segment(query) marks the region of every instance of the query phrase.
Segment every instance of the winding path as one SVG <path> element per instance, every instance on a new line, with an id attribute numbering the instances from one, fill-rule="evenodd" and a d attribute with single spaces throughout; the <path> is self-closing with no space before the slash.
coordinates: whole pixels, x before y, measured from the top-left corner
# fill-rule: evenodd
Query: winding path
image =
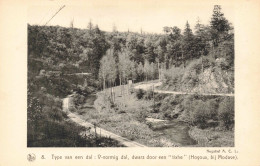
<path id="1" fill-rule="evenodd" d="M 149 83 L 144 83 L 134 86 L 135 89 L 140 89 L 147 90 L 152 89 L 152 86 L 154 86 L 154 92 L 158 93 L 171 94 L 182 94 L 191 95 L 195 94 L 207 96 L 234 96 L 234 94 L 217 93 L 200 93 L 184 92 L 169 91 L 163 90 L 159 90 L 155 88 L 162 85 L 162 82 L 151 82 Z"/>
<path id="2" fill-rule="evenodd" d="M 116 140 L 123 145 L 127 147 L 146 147 L 146 146 L 133 141 L 129 140 L 126 138 L 120 136 L 108 131 L 98 127 L 96 127 L 96 131 L 99 135 L 101 132 L 101 136 L 104 137 L 109 137 L 115 140 Z M 69 111 L 69 97 L 63 99 L 63 111 L 65 111 L 70 119 L 71 120 L 81 126 L 85 127 L 86 129 L 89 128 L 90 128 L 90 132 L 95 133 L 95 129 L 94 125 L 88 122 L 87 122 L 80 118 L 80 116 Z"/>

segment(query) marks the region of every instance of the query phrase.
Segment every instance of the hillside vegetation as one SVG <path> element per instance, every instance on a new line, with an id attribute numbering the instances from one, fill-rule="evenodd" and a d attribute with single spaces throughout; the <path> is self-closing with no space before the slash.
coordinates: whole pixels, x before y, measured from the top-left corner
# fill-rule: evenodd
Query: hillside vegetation
<path id="1" fill-rule="evenodd" d="M 206 59 L 207 63 L 203 62 L 204 67 L 202 70 L 202 65 L 201 60 L 195 60 L 190 63 L 186 68 L 174 67 L 165 71 L 164 74 L 163 84 L 159 89 L 184 92 L 201 93 L 212 94 L 221 93 L 225 94 L 230 93 L 234 93 L 234 71 L 226 68 L 230 68 L 225 63 L 225 58 L 219 58 L 215 61 Z"/>
<path id="2" fill-rule="evenodd" d="M 77 99 L 81 99 L 79 105 L 85 102 L 84 98 L 94 92 L 126 83 L 130 80 L 137 82 L 159 79 L 163 81 L 162 89 L 187 92 L 210 93 L 234 93 L 234 35 L 232 26 L 221 11 L 221 7 L 217 5 L 213 8 L 213 13 L 209 25 L 204 25 L 198 20 L 193 33 L 187 20 L 183 31 L 178 27 L 163 27 L 163 34 L 151 34 L 143 32 L 139 33 L 135 32 L 120 32 L 114 27 L 112 32 L 105 32 L 99 29 L 98 25 L 94 25 L 89 21 L 87 29 L 68 28 L 57 26 L 48 26 L 28 25 L 28 83 L 27 92 L 28 96 L 27 100 L 28 126 L 28 146 L 98 146 L 96 140 L 93 143 L 93 137 L 83 139 L 79 135 L 83 129 L 78 126 L 68 121 L 68 117 L 62 111 L 62 99 L 72 93 L 76 93 Z M 231 130 L 233 123 L 233 116 L 225 113 L 225 110 L 222 117 L 218 111 L 219 119 L 227 119 L 220 122 L 225 126 L 225 121 L 229 121 L 226 130 Z M 233 102 L 228 100 L 221 106 L 221 102 L 226 100 L 221 98 L 216 100 L 218 106 L 211 111 L 222 108 L 227 111 L 226 103 L 231 107 Z M 178 107 L 185 106 L 184 112 L 195 114 L 199 108 L 189 108 L 181 101 Z M 192 124 L 199 123 L 212 119 L 212 115 L 205 113 L 205 117 L 203 121 L 192 120 Z M 201 108 L 208 104 L 193 100 L 192 105 L 202 105 Z M 167 109 L 159 108 L 164 112 L 170 111 Z M 75 74 L 76 73 L 89 73 L 85 75 Z M 108 100 L 113 100 L 112 93 Z"/>

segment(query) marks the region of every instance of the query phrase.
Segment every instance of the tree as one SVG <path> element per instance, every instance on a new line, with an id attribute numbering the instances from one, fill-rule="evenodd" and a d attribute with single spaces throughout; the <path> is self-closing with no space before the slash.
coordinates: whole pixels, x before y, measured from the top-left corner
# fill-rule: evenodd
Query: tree
<path id="1" fill-rule="evenodd" d="M 98 25 L 96 25 L 94 29 L 94 33 L 97 35 L 100 35 L 101 33 L 101 32 Z"/>
<path id="2" fill-rule="evenodd" d="M 27 91 L 28 96 L 27 99 L 27 113 L 28 131 L 31 133 L 33 142 L 35 138 L 35 134 L 37 131 L 39 126 L 40 120 L 44 117 L 43 115 L 42 108 L 43 106 L 41 102 L 40 104 L 40 100 L 36 97 L 36 94 L 33 94 L 32 91 L 32 86 L 29 85 Z"/>
<path id="3" fill-rule="evenodd" d="M 115 33 L 119 32 L 118 31 L 117 28 L 115 24 L 113 24 L 112 32 Z"/>
<path id="4" fill-rule="evenodd" d="M 126 69 L 127 71 L 127 66 L 130 60 L 129 59 L 129 55 L 125 52 L 121 52 L 120 54 L 119 52 L 119 57 L 118 68 L 119 72 L 118 70 L 119 73 L 120 85 L 125 83 L 125 79 L 127 76 L 126 72 L 127 73 Z"/>
<path id="5" fill-rule="evenodd" d="M 151 79 L 155 80 L 153 79 L 155 79 L 156 71 L 157 68 L 155 63 L 152 62 L 150 65 L 150 73 L 151 77 L 150 75 Z"/>
<path id="6" fill-rule="evenodd" d="M 170 39 L 173 41 L 179 40 L 181 37 L 181 32 L 180 28 L 179 28 L 175 26 L 171 28 Z"/>
<path id="7" fill-rule="evenodd" d="M 126 40 L 126 47 L 129 52 L 130 60 L 134 61 L 138 63 L 141 62 L 143 63 L 144 61 L 143 56 L 142 56 L 144 53 L 145 52 L 144 39 L 142 36 L 138 36 L 133 34 L 128 34 Z"/>
<path id="8" fill-rule="evenodd" d="M 113 103 L 115 99 L 115 98 L 113 90 L 113 86 L 115 85 L 115 81 L 117 76 L 117 71 L 115 59 L 113 53 L 114 52 L 110 49 L 109 49 L 106 54 L 101 60 L 100 62 L 101 64 L 99 72 L 99 78 L 103 83 L 103 88 L 105 91 L 106 87 L 106 83 L 111 89 L 110 98 Z"/>
<path id="9" fill-rule="evenodd" d="M 100 61 L 99 75 L 99 79 L 103 82 L 103 90 L 107 89 L 106 88 L 106 84 L 107 76 L 108 66 L 106 65 L 108 61 L 108 57 L 107 56 L 103 56 L 101 60 Z"/>
<path id="10" fill-rule="evenodd" d="M 231 129 L 233 127 L 234 123 L 234 98 L 231 98 L 227 97 L 219 104 L 218 113 L 218 118 L 219 120 L 226 129 Z"/>
<path id="11" fill-rule="evenodd" d="M 191 29 L 189 24 L 187 20 L 185 27 L 183 35 L 182 49 L 183 53 L 183 62 L 185 65 L 185 61 L 193 58 L 192 56 L 194 53 L 194 36 Z"/>
<path id="12" fill-rule="evenodd" d="M 103 56 L 100 62 L 99 78 L 103 80 L 103 86 L 104 90 L 106 88 L 106 84 L 109 84 L 110 88 L 114 82 L 116 78 L 117 70 L 116 72 L 116 67 L 115 58 L 114 58 L 112 50 L 108 50 L 105 56 Z"/>
<path id="13" fill-rule="evenodd" d="M 221 6 L 219 5 L 215 5 L 213 11 L 212 17 L 210 22 L 211 30 L 211 34 L 214 46 L 218 46 L 220 38 L 221 35 L 225 35 L 230 29 L 230 25 L 228 21 L 224 16 L 224 13 L 221 12 Z"/>
<path id="14" fill-rule="evenodd" d="M 107 64 L 109 67 L 108 75 L 108 79 L 110 82 L 110 84 L 111 88 L 114 84 L 116 77 L 117 77 L 116 64 L 113 52 L 110 48 L 109 50 L 108 50 L 106 55 L 108 56 L 108 64 Z"/>
<path id="15" fill-rule="evenodd" d="M 93 24 L 91 20 L 90 20 L 87 26 L 88 31 L 89 29 L 90 35 L 92 32 L 93 28 Z"/>
<path id="16" fill-rule="evenodd" d="M 165 36 L 160 36 L 155 43 L 155 47 L 156 47 L 154 51 L 157 56 L 157 60 L 158 58 L 159 63 L 164 61 L 166 52 L 167 50 L 166 45 L 167 47 L 168 40 L 167 42 L 167 37 Z"/>
<path id="17" fill-rule="evenodd" d="M 166 35 L 167 34 L 171 32 L 171 28 L 167 26 L 163 27 L 163 31 Z"/>
<path id="18" fill-rule="evenodd" d="M 169 67 L 170 69 L 170 65 L 175 65 L 175 67 L 179 66 L 182 61 L 183 61 L 182 52 L 182 42 L 181 40 L 177 40 L 173 42 L 170 42 L 167 46 L 167 52 L 169 59 L 168 69 Z"/>
<path id="19" fill-rule="evenodd" d="M 89 25 L 91 32 L 86 31 L 82 34 L 79 34 L 79 38 L 80 44 L 82 47 L 78 47 L 82 49 L 82 53 L 79 54 L 86 54 L 86 49 L 87 51 L 87 55 L 88 59 L 84 61 L 82 61 L 82 58 L 80 63 L 82 67 L 84 66 L 83 70 L 84 69 L 91 72 L 96 76 L 97 76 L 99 67 L 99 62 L 102 57 L 106 52 L 108 48 L 108 44 L 105 38 L 105 37 L 104 33 L 99 30 L 98 26 L 97 25 L 94 29 L 92 24 L 90 21 Z M 81 57 L 84 57 L 84 55 L 81 55 Z"/>
<path id="20" fill-rule="evenodd" d="M 148 60 L 145 60 L 144 65 L 144 72 L 146 80 L 147 82 L 149 77 L 150 76 L 151 70 L 150 64 Z"/>
<path id="21" fill-rule="evenodd" d="M 154 53 L 155 48 L 153 44 L 155 42 L 153 42 L 151 37 L 147 38 L 146 38 L 144 43 L 145 45 L 145 59 L 146 59 L 150 62 L 155 62 L 156 56 L 155 51 Z"/>
<path id="22" fill-rule="evenodd" d="M 182 51 L 181 47 L 182 41 L 181 42 L 182 38 L 181 31 L 178 27 L 175 26 L 169 29 L 172 31 L 168 34 L 165 47 L 166 51 L 164 57 L 165 66 L 167 69 L 171 67 L 170 66 L 174 64 L 176 68 L 179 64 L 179 61 L 182 60 L 181 55 L 182 55 Z"/>
<path id="23" fill-rule="evenodd" d="M 197 57 L 201 57 L 202 71 L 204 70 L 203 61 L 203 57 L 206 53 L 207 39 L 207 33 L 206 33 L 204 25 L 201 24 L 199 19 L 198 18 L 197 23 L 195 26 L 195 40 L 194 38 L 195 42 L 194 44 L 195 46 L 195 56 Z"/>
<path id="24" fill-rule="evenodd" d="M 141 62 L 140 62 L 137 67 L 137 71 L 136 71 L 138 79 L 139 80 L 141 80 L 142 82 L 144 75 L 144 68 Z"/>

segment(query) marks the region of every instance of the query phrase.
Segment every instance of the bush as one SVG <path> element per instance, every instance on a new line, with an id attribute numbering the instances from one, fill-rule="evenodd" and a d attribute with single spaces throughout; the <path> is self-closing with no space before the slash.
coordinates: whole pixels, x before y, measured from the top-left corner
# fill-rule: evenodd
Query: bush
<path id="1" fill-rule="evenodd" d="M 202 69 L 201 61 L 198 59 L 199 60 L 195 60 L 190 63 L 185 70 L 185 72 L 182 78 L 181 82 L 182 82 L 190 86 L 191 89 L 193 87 L 198 83 L 199 79 L 198 75 L 199 75 Z"/>
<path id="2" fill-rule="evenodd" d="M 230 129 L 233 127 L 234 123 L 234 99 L 230 97 L 226 97 L 219 105 L 218 114 L 218 118 L 221 123 L 222 126 L 229 130 Z"/>
<path id="3" fill-rule="evenodd" d="M 198 100 L 198 101 L 193 102 L 193 112 L 191 114 L 191 122 L 195 125 L 199 125 L 197 126 L 201 128 L 205 128 L 207 127 L 206 123 L 207 121 L 210 117 L 210 113 L 209 108 L 208 108 L 206 103 L 202 101 Z"/>
<path id="4" fill-rule="evenodd" d="M 164 82 L 167 84 L 171 86 L 174 86 L 175 89 L 179 86 L 184 73 L 184 72 L 183 68 L 175 67 L 171 67 L 171 68 L 165 71 L 164 72 L 163 74 L 166 81 Z"/>
<path id="5" fill-rule="evenodd" d="M 217 114 L 218 104 L 216 100 L 215 99 L 211 99 L 207 101 L 206 104 L 209 112 L 207 113 L 209 113 L 209 117 L 212 119 L 218 120 L 217 119 Z"/>
<path id="6" fill-rule="evenodd" d="M 164 100 L 167 96 L 167 94 L 160 93 L 156 93 L 155 95 L 155 99 L 156 101 L 160 101 Z"/>
<path id="7" fill-rule="evenodd" d="M 225 58 L 218 58 L 216 61 L 216 66 L 224 70 L 227 70 L 229 67 L 229 65 Z"/>
<path id="8" fill-rule="evenodd" d="M 204 101 L 200 99 L 194 97 L 197 97 L 193 95 L 188 95 L 190 96 L 185 97 L 181 105 L 183 106 L 184 110 L 181 117 L 185 120 L 189 122 L 193 125 L 195 125 L 199 127 L 200 128 L 205 128 L 210 126 L 209 121 L 216 120 L 217 120 L 217 112 L 218 104 L 216 99 L 204 99 Z"/>
<path id="9" fill-rule="evenodd" d="M 172 97 L 173 96 L 167 96 L 167 98 L 166 96 L 162 102 L 163 103 L 160 107 L 160 111 L 163 112 L 167 111 L 168 109 L 172 109 L 173 106 L 171 105 Z"/>
<path id="10" fill-rule="evenodd" d="M 199 59 L 191 61 L 189 65 L 187 66 L 186 71 L 195 71 L 196 73 L 197 74 L 201 72 L 202 68 L 201 60 Z"/>
<path id="11" fill-rule="evenodd" d="M 173 119 L 177 118 L 179 115 L 180 114 L 176 114 L 173 110 L 166 110 L 168 111 L 164 112 L 164 117 L 170 120 Z"/>
<path id="12" fill-rule="evenodd" d="M 203 65 L 204 69 L 208 68 L 212 66 L 213 68 L 215 65 L 215 59 L 209 56 L 205 57 L 203 57 Z"/>
<path id="13" fill-rule="evenodd" d="M 85 102 L 85 97 L 82 95 L 76 93 L 73 97 L 73 102 L 76 107 L 77 107 L 81 105 Z"/>
<path id="14" fill-rule="evenodd" d="M 144 95 L 144 90 L 142 89 L 138 89 L 136 92 L 136 96 L 138 99 L 142 99 Z"/>
<path id="15" fill-rule="evenodd" d="M 149 100 L 151 100 L 153 97 L 154 93 L 151 89 L 147 91 L 146 90 L 144 97 L 144 99 Z"/>

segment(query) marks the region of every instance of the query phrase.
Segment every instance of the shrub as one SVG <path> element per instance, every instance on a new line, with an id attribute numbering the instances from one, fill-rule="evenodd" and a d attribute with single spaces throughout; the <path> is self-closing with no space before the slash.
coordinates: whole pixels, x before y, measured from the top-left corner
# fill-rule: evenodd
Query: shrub
<path id="1" fill-rule="evenodd" d="M 136 96 L 138 99 L 142 99 L 144 95 L 144 90 L 142 89 L 138 89 L 136 92 Z"/>
<path id="2" fill-rule="evenodd" d="M 157 113 L 161 110 L 159 108 L 161 103 L 157 103 L 155 104 L 150 106 L 151 109 L 150 110 L 151 113 Z"/>
<path id="3" fill-rule="evenodd" d="M 209 117 L 212 119 L 216 119 L 217 121 L 217 114 L 218 104 L 216 100 L 215 99 L 211 99 L 206 102 L 207 108 L 209 112 L 207 113 L 209 113 Z"/>
<path id="4" fill-rule="evenodd" d="M 180 83 L 183 76 L 184 72 L 183 68 L 175 67 L 171 67 L 171 68 L 165 71 L 164 72 L 163 74 L 165 79 L 165 83 L 171 86 L 174 86 L 176 88 L 178 87 Z"/>
<path id="5" fill-rule="evenodd" d="M 200 59 L 196 59 L 198 60 L 191 61 L 189 65 L 187 66 L 186 71 L 195 71 L 196 73 L 197 74 L 201 72 L 202 67 L 201 60 Z"/>
<path id="6" fill-rule="evenodd" d="M 160 93 L 156 93 L 155 95 L 155 99 L 156 101 L 160 101 L 164 100 L 165 97 L 166 99 L 167 95 L 167 94 Z"/>
<path id="7" fill-rule="evenodd" d="M 218 105 L 216 100 L 215 99 L 211 99 L 204 101 L 199 99 L 195 99 L 191 96 L 189 96 L 185 98 L 182 104 L 185 111 L 184 112 L 182 118 L 183 118 L 188 121 L 192 124 L 197 126 L 200 128 L 205 128 L 210 126 L 210 124 L 208 124 L 209 120 L 216 119 Z"/>
<path id="8" fill-rule="evenodd" d="M 148 117 L 148 113 L 147 109 L 143 109 L 142 107 L 141 111 L 137 112 L 137 116 L 136 114 L 137 117 L 136 117 L 138 121 L 142 122 L 146 122 L 146 120 L 144 120 Z"/>
<path id="9" fill-rule="evenodd" d="M 198 79 L 199 72 L 200 74 L 202 67 L 201 62 L 198 58 L 198 60 L 195 60 L 190 63 L 185 70 L 185 73 L 182 78 L 181 82 L 186 83 L 192 87 L 193 87 L 197 84 L 199 77 Z"/>
<path id="10" fill-rule="evenodd" d="M 218 114 L 218 118 L 221 123 L 222 126 L 229 130 L 230 129 L 233 127 L 234 123 L 234 99 L 229 97 L 226 97 L 219 105 Z"/>
<path id="11" fill-rule="evenodd" d="M 162 102 L 163 103 L 160 107 L 160 111 L 163 112 L 167 111 L 168 109 L 172 109 L 171 100 L 172 102 L 172 96 L 167 96 L 167 98 L 166 96 Z"/>
<path id="12" fill-rule="evenodd" d="M 149 100 L 151 100 L 153 97 L 154 93 L 151 89 L 147 91 L 146 90 L 144 97 L 144 99 Z"/>
<path id="13" fill-rule="evenodd" d="M 178 114 L 174 113 L 174 111 L 172 110 L 168 110 L 164 112 L 164 117 L 168 119 L 173 119 L 178 117 Z"/>
<path id="14" fill-rule="evenodd" d="M 73 97 L 73 102 L 76 107 L 77 107 L 84 103 L 85 101 L 85 97 L 84 96 L 79 94 L 75 94 Z"/>
<path id="15" fill-rule="evenodd" d="M 191 114 L 191 122 L 195 125 L 199 125 L 197 126 L 201 128 L 205 128 L 207 127 L 206 123 L 207 121 L 210 117 L 209 111 L 206 103 L 202 101 L 198 100 L 198 101 L 193 102 L 193 110 Z"/>
<path id="16" fill-rule="evenodd" d="M 216 66 L 220 68 L 225 70 L 229 68 L 229 65 L 225 58 L 218 58 L 216 61 Z"/>

